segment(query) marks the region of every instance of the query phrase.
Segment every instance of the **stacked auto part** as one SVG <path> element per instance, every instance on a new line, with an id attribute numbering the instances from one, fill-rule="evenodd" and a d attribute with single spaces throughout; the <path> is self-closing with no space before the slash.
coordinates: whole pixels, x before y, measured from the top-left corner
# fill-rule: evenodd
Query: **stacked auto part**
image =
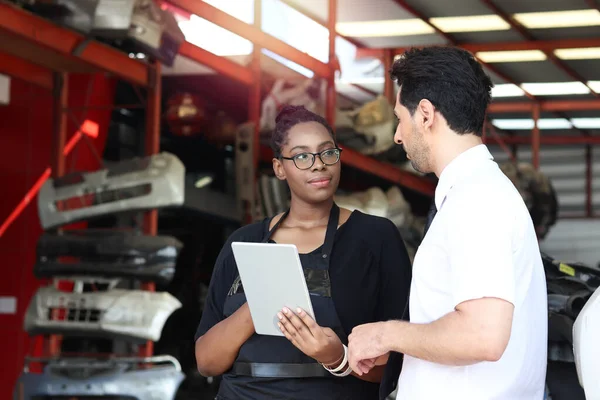
<path id="1" fill-rule="evenodd" d="M 30 335 L 55 334 L 67 338 L 105 339 L 125 341 L 133 346 L 160 339 L 163 328 L 171 314 L 183 305 L 169 293 L 143 290 L 138 288 L 141 281 L 164 285 L 173 279 L 177 258 L 183 244 L 174 237 L 144 235 L 134 230 L 101 229 L 59 230 L 63 225 L 81 221 L 92 221 L 111 215 L 121 215 L 165 207 L 181 206 L 184 201 L 184 166 L 178 158 L 168 153 L 160 153 L 149 157 L 124 161 L 98 171 L 72 174 L 46 182 L 39 192 L 38 203 L 41 224 L 47 231 L 42 234 L 37 243 L 34 273 L 37 278 L 72 282 L 73 291 L 65 291 L 57 286 L 40 287 L 32 298 L 25 315 L 24 328 Z M 153 358 L 113 358 L 106 360 L 90 357 L 68 357 L 50 358 L 42 374 L 30 373 L 26 367 L 15 389 L 15 399 L 33 399 L 42 396 L 121 396 L 138 399 L 172 399 L 184 376 L 177 360 L 161 356 Z M 149 367 L 162 362 L 170 362 L 169 366 Z M 141 390 L 139 382 L 146 382 Z"/>
<path id="2" fill-rule="evenodd" d="M 74 0 L 12 0 L 26 8 L 59 24 L 78 31 L 82 33 L 108 42 L 125 51 L 137 54 L 147 54 L 159 60 L 166 65 L 172 66 L 180 46 L 185 40 L 183 33 L 179 27 L 175 18 L 172 14 L 160 8 L 154 0 Z"/>

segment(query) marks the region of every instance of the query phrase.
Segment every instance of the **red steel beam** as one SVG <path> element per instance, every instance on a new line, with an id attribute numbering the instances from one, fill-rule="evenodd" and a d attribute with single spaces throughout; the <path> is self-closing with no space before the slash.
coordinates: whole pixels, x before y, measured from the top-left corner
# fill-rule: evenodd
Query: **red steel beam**
<path id="1" fill-rule="evenodd" d="M 390 164 L 379 161 L 351 149 L 339 146 L 343 148 L 342 161 L 343 165 L 353 167 L 374 175 L 387 180 L 404 187 L 426 195 L 433 196 L 435 189 L 434 183 L 408 171 L 405 171 Z"/>
<path id="2" fill-rule="evenodd" d="M 53 76 L 52 71 L 9 54 L 0 52 L 0 73 L 28 82 L 48 90 L 52 90 L 53 86 Z"/>
<path id="3" fill-rule="evenodd" d="M 556 49 L 600 47 L 600 38 L 591 38 L 587 39 L 584 38 L 580 39 L 567 39 L 545 40 L 533 40 L 514 42 L 471 43 L 460 43 L 456 45 L 473 53 L 479 52 L 508 51 L 537 50 L 546 51 L 552 51 Z M 358 48 L 356 54 L 356 58 L 363 58 L 368 57 L 377 58 L 381 58 L 385 49 L 379 48 Z M 417 46 L 391 48 L 393 55 L 401 54 L 412 47 L 426 47 L 434 45 L 419 45 Z"/>
<path id="4" fill-rule="evenodd" d="M 600 136 L 581 136 L 577 135 L 569 136 L 548 136 L 540 135 L 540 145 L 556 145 L 560 146 L 569 145 L 596 145 L 600 144 Z M 513 145 L 532 145 L 532 138 L 529 136 L 501 136 L 501 140 L 506 144 Z M 499 144 L 498 138 L 488 136 L 486 139 L 488 143 Z"/>
<path id="5" fill-rule="evenodd" d="M 600 111 L 600 99 L 590 99 L 586 100 L 555 100 L 539 101 L 541 112 L 578 111 Z M 502 102 L 498 103 L 491 103 L 488 107 L 487 113 L 529 113 L 533 111 L 535 103 L 531 102 Z"/>
<path id="6" fill-rule="evenodd" d="M 224 57 L 218 56 L 206 50 L 187 42 L 181 44 L 179 51 L 179 54 L 192 60 L 208 67 L 223 75 L 239 81 L 247 85 L 251 85 L 253 82 L 253 75 L 251 70 L 246 67 Z"/>
<path id="7" fill-rule="evenodd" d="M 324 27 L 327 28 L 327 22 L 322 20 L 321 18 L 310 12 L 301 8 L 295 3 L 289 0 L 278 0 L 282 3 L 293 9 L 299 13 L 305 16 Z M 358 40 L 354 38 L 349 37 L 339 34 L 336 30 L 336 35 L 342 38 L 352 44 L 358 48 L 364 48 L 366 47 L 363 43 Z"/>
<path id="8" fill-rule="evenodd" d="M 9 41 L 13 38 L 17 40 L 25 40 L 27 44 L 44 51 L 50 50 L 56 53 L 56 56 L 65 59 L 70 64 L 90 67 L 98 71 L 107 72 L 132 83 L 144 86 L 148 84 L 148 68 L 144 63 L 129 58 L 128 55 L 119 50 L 92 40 L 85 45 L 77 56 L 73 54 L 86 39 L 84 36 L 70 30 L 62 28 L 40 17 L 34 15 L 4 1 L 0 1 L 0 41 Z M 32 52 L 32 47 L 27 50 Z M 13 54 L 17 57 L 21 54 Z"/>
<path id="9" fill-rule="evenodd" d="M 532 157 L 532 161 L 533 167 L 537 170 L 539 170 L 539 161 L 540 139 L 540 131 L 538 123 L 540 116 L 540 106 L 538 102 L 534 106 L 532 114 L 534 125 L 532 132 L 531 139 Z"/>
<path id="10" fill-rule="evenodd" d="M 535 39 L 531 33 L 527 29 L 511 16 L 505 12 L 491 0 L 479 0 L 483 3 L 507 23 L 525 39 L 533 42 Z M 567 65 L 557 57 L 555 55 L 552 50 L 542 50 L 548 59 L 556 66 L 568 75 L 569 77 L 578 81 L 585 85 L 595 97 L 600 97 L 581 75 Z"/>
<path id="11" fill-rule="evenodd" d="M 161 64 L 158 62 L 154 62 L 154 74 L 150 75 L 150 79 L 147 97 L 145 128 L 145 156 L 157 154 L 160 150 L 161 100 L 162 91 Z M 143 228 L 145 234 L 150 235 L 157 235 L 158 229 L 158 214 L 156 209 L 144 213 Z M 144 345 L 140 346 L 138 353 L 140 357 L 151 357 L 154 351 L 154 343 L 148 340 Z M 144 282 L 140 285 L 142 290 L 155 291 L 156 287 L 154 282 Z"/>
<path id="12" fill-rule="evenodd" d="M 193 0 L 168 0 L 171 4 L 188 12 L 190 12 L 252 42 L 308 69 L 312 71 L 318 76 L 326 79 L 329 75 L 330 66 L 318 60 L 257 28 L 238 19 L 214 7 L 203 1 Z"/>
<path id="13" fill-rule="evenodd" d="M 328 0 L 328 22 L 327 26 L 329 33 L 328 42 L 329 40 L 329 51 L 328 55 L 329 69 L 329 73 L 327 79 L 326 108 L 326 118 L 331 126 L 335 126 L 336 106 L 336 100 L 335 77 L 337 59 L 335 49 L 336 28 L 337 12 L 337 0 Z"/>
<path id="14" fill-rule="evenodd" d="M 593 166 L 592 159 L 593 161 L 592 154 L 592 149 L 590 144 L 586 144 L 586 151 L 585 155 L 586 161 L 586 213 L 589 218 L 593 215 L 592 190 L 592 176 Z"/>

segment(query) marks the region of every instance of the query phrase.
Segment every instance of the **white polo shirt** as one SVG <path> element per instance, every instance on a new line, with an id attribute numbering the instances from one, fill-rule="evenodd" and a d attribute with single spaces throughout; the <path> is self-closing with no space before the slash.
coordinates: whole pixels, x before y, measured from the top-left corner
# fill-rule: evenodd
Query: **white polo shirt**
<path id="1" fill-rule="evenodd" d="M 415 256 L 410 296 L 410 320 L 414 323 L 430 323 L 455 310 L 456 306 L 464 301 L 486 297 L 496 297 L 510 302 L 515 306 L 511 335 L 507 348 L 498 362 L 482 362 L 467 366 L 442 365 L 406 356 L 399 380 L 397 400 L 543 400 L 547 358 L 547 299 L 545 277 L 536 235 L 529 213 L 518 191 L 498 167 L 485 145 L 479 145 L 466 151 L 453 160 L 442 172 L 435 193 L 435 202 L 438 212 Z"/>

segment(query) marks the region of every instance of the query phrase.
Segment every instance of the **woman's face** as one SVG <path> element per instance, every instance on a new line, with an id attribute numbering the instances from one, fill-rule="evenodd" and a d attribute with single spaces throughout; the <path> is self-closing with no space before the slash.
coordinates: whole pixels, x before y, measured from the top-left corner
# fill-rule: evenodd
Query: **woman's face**
<path id="1" fill-rule="evenodd" d="M 330 165 L 325 165 L 319 156 L 315 156 L 313 165 L 307 169 L 300 169 L 296 167 L 294 161 L 288 159 L 274 160 L 273 164 L 274 172 L 278 178 L 287 181 L 293 196 L 296 196 L 308 203 L 319 203 L 330 199 L 334 195 L 339 183 L 341 167 L 340 162 Z M 326 128 L 319 123 L 310 121 L 297 124 L 288 131 L 287 140 L 281 150 L 282 157 L 291 158 L 304 153 L 320 153 L 327 150 L 335 150 L 335 145 L 333 139 Z M 299 157 L 296 162 L 302 167 L 302 163 L 310 164 L 313 155 L 307 154 Z M 330 163 L 335 157 L 334 152 L 329 152 L 324 155 L 325 162 Z"/>

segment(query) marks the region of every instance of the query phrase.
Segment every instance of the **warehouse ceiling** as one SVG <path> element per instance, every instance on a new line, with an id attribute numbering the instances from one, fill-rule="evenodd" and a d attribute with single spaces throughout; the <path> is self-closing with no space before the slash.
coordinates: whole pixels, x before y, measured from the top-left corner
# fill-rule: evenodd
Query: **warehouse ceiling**
<path id="1" fill-rule="evenodd" d="M 399 54 L 405 47 L 416 46 L 458 44 L 472 49 L 494 81 L 494 102 L 508 102 L 536 100 L 578 100 L 599 98 L 600 89 L 600 12 L 597 0 L 456 0 L 450 1 L 428 0 L 338 0 L 336 30 L 345 39 L 338 39 L 336 46 L 342 69 L 336 87 L 341 96 L 362 104 L 383 93 L 384 68 L 375 49 L 394 48 Z M 324 26 L 328 16 L 328 0 L 263 0 L 263 30 L 327 62 L 327 31 Z M 226 42 L 215 40 L 215 33 L 206 34 L 207 28 L 218 30 L 217 26 L 196 26 L 195 30 L 188 25 L 184 32 L 189 40 L 243 64 L 250 63 L 252 44 L 230 33 Z M 568 113 L 546 113 L 540 129 L 566 131 L 571 134 L 600 133 L 600 115 L 592 110 Z M 530 131 L 532 122 L 531 116 L 523 113 L 511 114 L 491 115 L 495 126 L 500 129 L 514 131 Z M 249 23 L 253 21 L 252 0 L 227 1 L 206 0 L 212 5 Z M 179 57 L 174 68 L 166 69 L 165 74 L 210 73 L 210 70 Z M 292 77 L 310 76 L 311 72 L 275 63 L 270 59 L 266 63 L 271 74 Z M 507 51 L 492 51 L 507 43 Z M 205 33 L 200 37 L 195 33 L 201 30 Z M 524 50 L 516 50 L 516 43 Z M 552 45 L 563 47 L 554 50 Z"/>

